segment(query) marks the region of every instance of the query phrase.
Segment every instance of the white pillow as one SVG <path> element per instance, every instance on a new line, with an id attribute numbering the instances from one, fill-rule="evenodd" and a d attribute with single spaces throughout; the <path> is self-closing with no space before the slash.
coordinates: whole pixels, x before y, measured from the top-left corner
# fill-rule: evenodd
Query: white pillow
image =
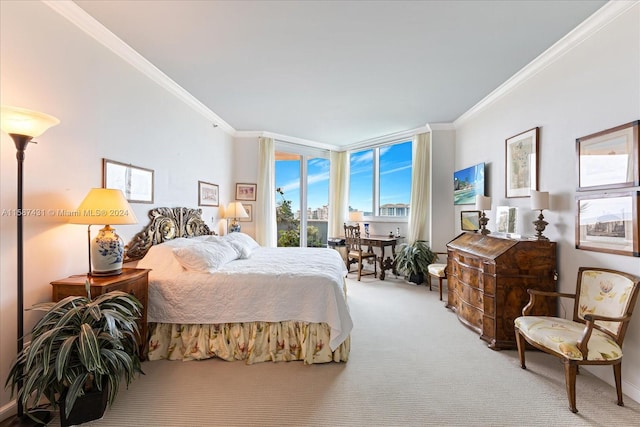
<path id="1" fill-rule="evenodd" d="M 183 247 L 178 247 L 173 249 L 174 256 L 183 267 L 188 270 L 206 273 L 211 273 L 215 271 L 225 264 L 238 258 L 238 254 L 235 249 L 225 242 L 216 242 L 206 241 Z"/>
<path id="2" fill-rule="evenodd" d="M 240 258 L 249 258 L 254 249 L 261 247 L 255 240 L 248 235 L 240 232 L 234 232 L 226 235 L 222 237 L 222 240 L 228 242 L 238 253 Z"/>

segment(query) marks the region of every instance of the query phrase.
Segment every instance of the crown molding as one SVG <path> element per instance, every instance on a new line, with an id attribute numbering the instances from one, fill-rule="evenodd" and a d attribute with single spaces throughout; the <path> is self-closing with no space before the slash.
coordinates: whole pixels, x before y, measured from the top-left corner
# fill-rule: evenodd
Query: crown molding
<path id="1" fill-rule="evenodd" d="M 364 148 L 371 148 L 389 143 L 396 142 L 403 139 L 413 138 L 414 135 L 431 131 L 428 124 L 417 128 L 397 132 L 377 137 L 372 138 L 347 145 L 340 150 L 343 151 L 349 151 Z"/>
<path id="2" fill-rule="evenodd" d="M 448 131 L 455 130 L 455 127 L 453 123 L 433 123 L 429 124 L 429 122 L 426 126 L 429 131 Z"/>
<path id="3" fill-rule="evenodd" d="M 287 142 L 300 145 L 321 149 L 333 151 L 345 151 L 344 148 L 336 145 L 319 142 L 296 137 L 289 136 L 267 131 L 236 131 L 234 135 L 235 138 L 253 138 L 264 137 L 271 138 L 278 141 Z"/>
<path id="4" fill-rule="evenodd" d="M 458 128 L 466 121 L 534 76 L 559 59 L 565 54 L 580 44 L 622 14 L 639 3 L 639 0 L 618 0 L 608 2 L 570 32 L 546 50 L 506 81 L 453 122 L 454 126 Z"/>
<path id="5" fill-rule="evenodd" d="M 107 48 L 133 66 L 152 80 L 181 100 L 222 130 L 231 135 L 235 134 L 235 129 L 174 81 L 136 51 L 72 1 L 68 0 L 42 0 L 42 2 L 67 19 L 73 24 Z"/>

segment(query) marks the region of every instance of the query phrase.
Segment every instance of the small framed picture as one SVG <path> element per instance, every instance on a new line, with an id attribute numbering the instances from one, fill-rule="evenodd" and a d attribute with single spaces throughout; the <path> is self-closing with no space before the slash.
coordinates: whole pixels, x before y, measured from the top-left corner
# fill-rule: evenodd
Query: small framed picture
<path id="1" fill-rule="evenodd" d="M 590 135 L 576 139 L 576 148 L 578 164 L 578 191 L 610 189 L 636 186 L 640 186 L 640 155 L 638 129 L 640 121 L 639 120 Z"/>
<path id="2" fill-rule="evenodd" d="M 577 205 L 576 232 L 576 248 L 586 250 L 640 257 L 640 229 L 638 221 L 640 206 L 640 190 L 627 192 L 581 195 L 576 198 Z"/>
<path id="3" fill-rule="evenodd" d="M 256 201 L 257 184 L 237 183 L 236 186 L 236 192 L 235 199 L 242 201 Z"/>
<path id="4" fill-rule="evenodd" d="M 154 170 L 135 166 L 103 158 L 103 188 L 118 189 L 122 191 L 127 201 L 134 203 L 153 203 L 154 199 Z"/>
<path id="5" fill-rule="evenodd" d="M 516 233 L 517 219 L 517 207 L 502 206 L 498 206 L 496 210 L 496 232 L 501 233 L 514 234 Z"/>
<path id="6" fill-rule="evenodd" d="M 505 153 L 506 157 L 505 172 L 506 198 L 524 197 L 530 197 L 530 190 L 538 190 L 538 144 L 539 128 L 536 127 L 507 139 Z"/>
<path id="7" fill-rule="evenodd" d="M 481 212 L 477 210 L 472 210 L 468 211 L 461 211 L 461 230 L 466 231 L 478 231 L 480 227 L 479 223 L 480 217 Z"/>
<path id="8" fill-rule="evenodd" d="M 239 221 L 242 222 L 252 222 L 253 218 L 252 211 L 252 204 L 250 204 L 242 203 L 243 208 L 244 208 L 248 215 L 248 217 L 244 218 L 239 218 Z"/>
<path id="9" fill-rule="evenodd" d="M 219 189 L 218 185 L 205 182 L 201 181 L 198 181 L 198 206 L 211 206 L 215 207 L 219 206 Z"/>

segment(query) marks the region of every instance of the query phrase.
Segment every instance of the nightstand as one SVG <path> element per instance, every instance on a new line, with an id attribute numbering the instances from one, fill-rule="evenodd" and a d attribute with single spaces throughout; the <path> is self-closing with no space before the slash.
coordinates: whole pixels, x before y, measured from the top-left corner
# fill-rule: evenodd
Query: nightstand
<path id="1" fill-rule="evenodd" d="M 148 276 L 150 269 L 123 268 L 121 274 L 112 276 L 89 276 L 86 274 L 72 276 L 51 282 L 52 288 L 52 299 L 55 303 L 69 296 L 86 296 L 85 287 L 85 280 L 89 279 L 92 298 L 105 293 L 118 290 L 128 293 L 136 297 L 142 303 L 142 314 L 139 320 L 139 329 L 140 333 L 139 342 L 140 360 L 146 359 L 146 347 L 148 339 L 147 334 L 147 313 L 148 291 Z"/>

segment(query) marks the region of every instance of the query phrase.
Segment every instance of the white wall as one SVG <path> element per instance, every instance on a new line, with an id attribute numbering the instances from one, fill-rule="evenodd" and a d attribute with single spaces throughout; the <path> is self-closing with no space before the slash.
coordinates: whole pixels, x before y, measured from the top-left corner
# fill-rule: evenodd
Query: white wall
<path id="1" fill-rule="evenodd" d="M 59 118 L 62 123 L 48 131 L 26 150 L 24 189 L 24 208 L 75 210 L 91 187 L 101 187 L 103 157 L 155 170 L 155 204 L 132 204 L 140 224 L 116 227 L 126 243 L 148 223 L 147 211 L 155 206 L 182 206 L 197 207 L 197 180 L 219 184 L 221 205 L 233 199 L 233 179 L 229 159 L 233 157 L 233 139 L 190 108 L 40 2 L 2 2 L 0 6 L 0 100 L 3 105 L 20 106 L 48 113 Z M 86 226 L 66 224 L 66 217 L 48 215 L 24 218 L 25 307 L 51 298 L 50 281 L 72 275 L 87 272 Z M 0 378 L 3 385 L 16 349 L 16 217 L 7 213 L 0 218 Z M 0 141 L 1 170 L 0 209 L 13 209 L 16 204 L 16 163 L 14 142 L 3 132 Z M 8 392 L 0 386 L 0 420 L 5 414 L 10 400 Z M 204 208 L 203 217 L 210 226 L 218 212 L 217 208 Z M 26 314 L 25 331 L 31 328 L 35 317 Z"/>
<path id="2" fill-rule="evenodd" d="M 490 228 L 495 227 L 495 206 L 502 205 L 519 207 L 520 234 L 536 234 L 533 226 L 534 214 L 529 207 L 529 198 L 505 199 L 504 179 L 505 139 L 536 126 L 540 126 L 540 189 L 551 193 L 551 209 L 543 213 L 550 224 L 544 233 L 552 240 L 558 242 L 559 289 L 564 292 L 575 291 L 577 267 L 582 266 L 608 267 L 640 275 L 640 258 L 585 251 L 575 249 L 575 198 L 577 194 L 575 140 L 582 136 L 640 119 L 640 4 L 631 9 L 534 76 L 486 108 L 456 126 L 456 170 L 481 162 L 487 163 L 487 193 L 493 200 Z M 640 315 L 636 313 L 625 340 L 623 366 L 623 391 L 635 400 L 640 402 Z M 590 367 L 590 371 L 613 384 L 611 367 Z"/>

